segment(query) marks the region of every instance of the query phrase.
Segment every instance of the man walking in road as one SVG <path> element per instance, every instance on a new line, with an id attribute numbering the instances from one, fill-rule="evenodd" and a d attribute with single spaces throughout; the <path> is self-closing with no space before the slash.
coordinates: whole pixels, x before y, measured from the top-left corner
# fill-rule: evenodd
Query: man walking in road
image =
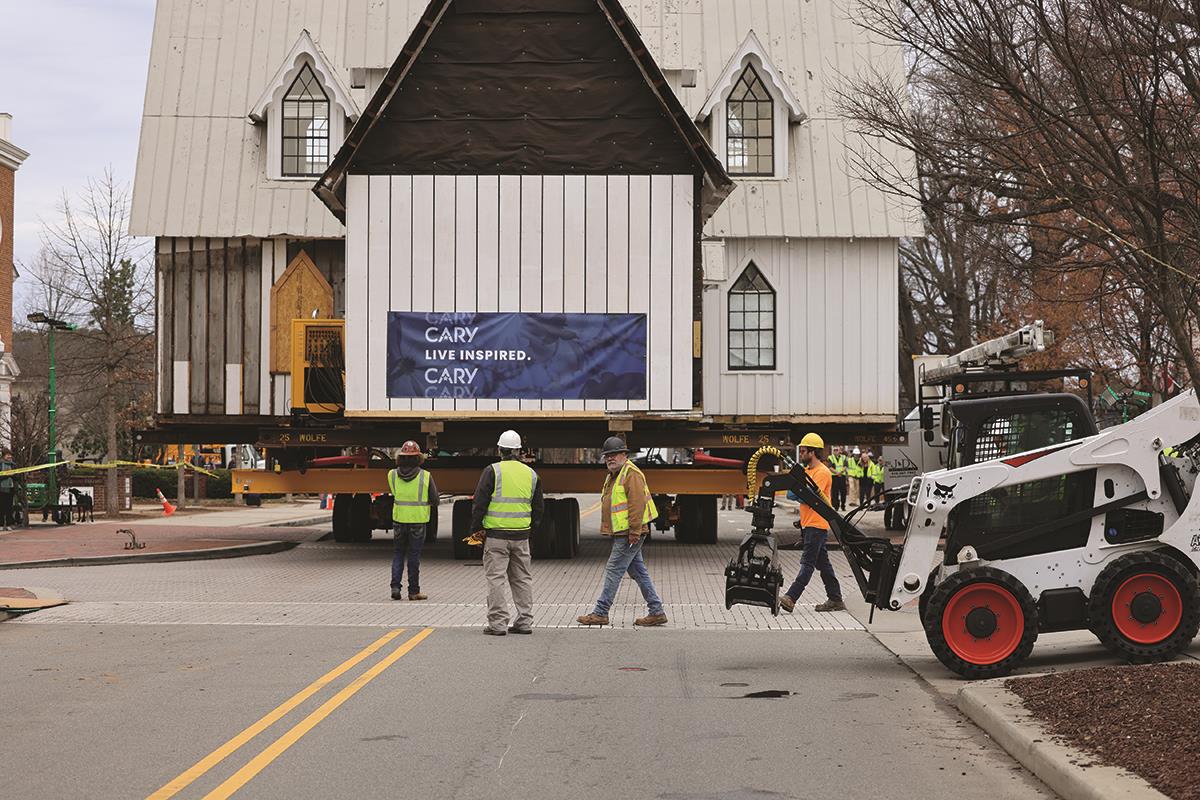
<path id="1" fill-rule="evenodd" d="M 606 567 L 603 588 L 592 613 L 578 617 L 578 623 L 586 626 L 609 624 L 609 613 L 623 576 L 627 573 L 637 583 L 648 606 L 648 615 L 635 620 L 635 626 L 662 626 L 668 621 L 662 604 L 644 562 L 642 548 L 648 524 L 658 516 L 645 476 L 627 457 L 628 448 L 620 438 L 613 436 L 605 440 L 602 453 L 608 470 L 601 496 L 601 533 L 612 537 L 612 550 Z"/>
<path id="2" fill-rule="evenodd" d="M 803 536 L 803 550 L 799 573 L 785 594 L 780 597 L 780 607 L 790 614 L 815 571 L 819 571 L 828 597 L 827 601 L 814 607 L 818 613 L 845 610 L 841 589 L 828 555 L 827 546 L 829 523 L 808 505 L 802 505 L 800 520 Z M 823 498 L 828 502 L 832 484 L 832 476 L 829 469 L 820 461 L 825 442 L 816 433 L 808 433 L 802 438 L 798 451 L 799 458 L 807 473 L 815 482 Z"/>
<path id="3" fill-rule="evenodd" d="M 519 434 L 509 429 L 500 436 L 498 442 L 501 460 L 484 469 L 474 496 L 471 531 L 484 542 L 483 564 L 488 586 L 488 622 L 483 631 L 487 635 L 502 636 L 507 633 L 531 634 L 533 601 L 530 544 L 531 531 L 540 525 L 544 509 L 542 490 L 536 472 L 518 459 L 522 444 Z M 508 627 L 509 616 L 505 594 L 505 583 L 509 586 L 517 614 L 512 626 Z"/>
<path id="4" fill-rule="evenodd" d="M 421 551 L 428 534 L 437 532 L 439 495 L 431 474 L 420 467 L 423 456 L 417 443 L 410 440 L 402 444 L 395 468 L 388 473 L 388 482 L 393 501 L 394 550 L 391 583 L 391 598 L 399 601 L 402 597 L 402 581 L 405 564 L 408 568 L 408 599 L 414 601 L 426 600 L 428 596 L 420 592 L 419 576 Z"/>
<path id="5" fill-rule="evenodd" d="M 848 466 L 849 457 L 845 455 L 841 446 L 835 446 L 829 459 L 832 470 L 832 490 L 831 505 L 835 510 L 846 511 Z"/>

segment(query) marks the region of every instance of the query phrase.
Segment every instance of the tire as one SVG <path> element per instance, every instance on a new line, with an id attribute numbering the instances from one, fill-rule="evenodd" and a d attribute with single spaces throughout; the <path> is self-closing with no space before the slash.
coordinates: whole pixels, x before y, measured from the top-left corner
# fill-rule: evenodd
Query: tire
<path id="1" fill-rule="evenodd" d="M 696 497 L 699 513 L 700 522 L 695 541 L 700 544 L 716 544 L 718 536 L 718 496 L 714 495 Z"/>
<path id="2" fill-rule="evenodd" d="M 351 528 L 351 516 L 353 495 L 347 494 L 337 494 L 334 498 L 334 505 L 332 513 L 332 525 L 333 537 L 336 542 L 347 543 L 352 541 Z"/>
<path id="3" fill-rule="evenodd" d="M 1107 649 L 1132 664 L 1154 663 L 1171 659 L 1191 643 L 1200 627 L 1200 588 L 1194 575 L 1181 563 L 1167 554 L 1155 551 L 1142 551 L 1121 556 L 1105 567 L 1097 578 L 1090 595 L 1088 605 L 1089 627 Z"/>
<path id="4" fill-rule="evenodd" d="M 473 500 L 468 499 L 454 501 L 452 508 L 451 537 L 454 560 L 482 560 L 482 547 L 468 545 L 463 540 L 471 534 L 470 530 Z"/>
<path id="5" fill-rule="evenodd" d="M 938 569 L 936 566 L 929 574 L 925 587 L 920 596 L 918 602 L 919 617 L 923 626 L 928 603 L 931 595 L 936 587 L 935 585 Z"/>
<path id="6" fill-rule="evenodd" d="M 581 524 L 579 504 L 577 498 L 566 498 L 561 500 L 563 507 L 567 509 L 566 513 L 570 521 L 571 537 L 571 547 L 572 557 L 578 554 L 580 549 L 580 528 Z"/>
<path id="7" fill-rule="evenodd" d="M 1037 608 L 1025 586 L 1010 574 L 990 567 L 955 572 L 939 584 L 929 596 L 923 622 L 927 639 L 934 654 L 946 667 L 968 680 L 1007 676 L 1030 655 L 1038 634 Z M 968 630 L 968 625 L 976 627 L 975 631 Z M 989 628 L 991 632 L 978 633 Z"/>
<path id="8" fill-rule="evenodd" d="M 557 520 L 554 516 L 560 502 L 555 499 L 546 499 L 540 527 L 531 531 L 530 540 L 530 551 L 531 559 L 547 559 L 555 557 L 555 546 L 557 534 Z"/>
<path id="9" fill-rule="evenodd" d="M 350 541 L 359 543 L 372 541 L 372 529 L 370 513 L 372 499 L 370 494 L 365 493 L 353 494 L 350 504 Z"/>
<path id="10" fill-rule="evenodd" d="M 249 507 L 261 507 L 262 503 L 262 496 L 258 494 L 250 494 L 248 493 L 243 495 L 245 505 Z"/>
<path id="11" fill-rule="evenodd" d="M 573 504 L 566 500 L 559 499 L 554 503 L 553 510 L 555 529 L 553 544 L 553 557 L 559 559 L 572 559 L 577 553 L 577 525 L 573 524 L 572 515 Z"/>
<path id="12" fill-rule="evenodd" d="M 678 520 L 675 526 L 675 539 L 681 543 L 694 543 L 699 540 L 701 524 L 701 508 L 697 497 L 688 495 L 678 495 L 676 501 L 679 512 Z"/>

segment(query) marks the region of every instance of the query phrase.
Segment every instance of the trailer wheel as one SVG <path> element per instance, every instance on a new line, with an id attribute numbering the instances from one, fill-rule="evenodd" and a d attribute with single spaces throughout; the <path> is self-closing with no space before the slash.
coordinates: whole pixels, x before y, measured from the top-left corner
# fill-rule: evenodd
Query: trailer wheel
<path id="1" fill-rule="evenodd" d="M 927 603 L 923 623 L 928 641 L 935 655 L 947 668 L 968 679 L 992 678 L 1006 676 L 1029 656 L 1038 635 L 1037 610 L 1031 595 L 1021 582 L 1007 573 L 989 566 L 953 573 L 933 590 Z"/>
<path id="2" fill-rule="evenodd" d="M 1123 555 L 1105 567 L 1097 578 L 1089 599 L 1089 626 L 1106 648 L 1131 663 L 1151 663 L 1170 659 L 1189 645 L 1200 627 L 1200 589 L 1195 578 L 1185 566 L 1167 555 L 1152 550 Z"/>
<path id="3" fill-rule="evenodd" d="M 570 522 L 571 538 L 571 547 L 572 557 L 578 554 L 580 547 L 580 528 L 581 522 L 578 498 L 563 498 L 562 503 Z"/>
<path id="4" fill-rule="evenodd" d="M 699 509 L 700 524 L 695 542 L 702 544 L 716 544 L 718 536 L 718 497 L 713 494 L 696 498 Z"/>
<path id="5" fill-rule="evenodd" d="M 531 559 L 547 559 L 555 557 L 555 549 L 557 533 L 557 524 L 556 513 L 559 503 L 558 499 L 546 499 L 544 503 L 544 510 L 541 525 L 530 532 L 530 551 Z"/>
<path id="6" fill-rule="evenodd" d="M 698 497 L 689 495 L 679 495 L 675 498 L 678 509 L 678 519 L 675 525 L 675 537 L 677 542 L 690 544 L 699 541 L 700 534 L 702 513 Z"/>
<path id="7" fill-rule="evenodd" d="M 482 547 L 469 545 L 464 541 L 470 534 L 473 501 L 469 499 L 462 499 L 454 502 L 452 506 L 451 535 L 453 555 L 456 560 L 482 560 Z"/>
<path id="8" fill-rule="evenodd" d="M 336 542 L 347 543 L 352 541 L 351 526 L 351 507 L 353 495 L 347 494 L 337 494 L 334 498 L 334 505 L 332 513 L 332 525 L 333 537 Z"/>
<path id="9" fill-rule="evenodd" d="M 371 495 L 367 493 L 353 494 L 350 504 L 350 541 L 357 542 L 369 542 L 372 538 L 371 508 L 372 500 Z"/>
<path id="10" fill-rule="evenodd" d="M 547 502 L 546 516 L 553 516 L 554 528 L 552 544 L 552 557 L 559 559 L 571 559 L 576 555 L 577 547 L 577 533 L 578 529 L 572 518 L 572 511 L 577 511 L 578 506 L 565 498 L 554 501 L 553 506 L 549 506 L 550 501 Z"/>

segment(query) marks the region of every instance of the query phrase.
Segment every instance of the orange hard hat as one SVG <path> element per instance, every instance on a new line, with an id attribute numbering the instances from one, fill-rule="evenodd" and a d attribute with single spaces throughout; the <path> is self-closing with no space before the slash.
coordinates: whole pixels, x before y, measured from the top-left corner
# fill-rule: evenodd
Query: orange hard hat
<path id="1" fill-rule="evenodd" d="M 422 454 L 419 446 L 414 440 L 409 440 L 404 442 L 399 451 L 400 455 L 405 456 L 419 456 Z"/>

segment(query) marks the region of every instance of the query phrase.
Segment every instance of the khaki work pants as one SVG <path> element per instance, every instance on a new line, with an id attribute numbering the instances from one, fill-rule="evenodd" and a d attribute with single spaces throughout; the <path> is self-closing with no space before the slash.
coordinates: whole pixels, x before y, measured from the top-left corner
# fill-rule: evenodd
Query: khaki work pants
<path id="1" fill-rule="evenodd" d="M 533 600 L 530 544 L 528 539 L 516 541 L 487 537 L 484 544 L 483 564 L 488 586 L 488 624 L 493 630 L 502 631 L 507 629 L 509 616 L 505 593 L 506 581 L 510 589 L 517 614 L 512 626 L 519 628 L 529 628 L 532 624 L 532 610 Z"/>

